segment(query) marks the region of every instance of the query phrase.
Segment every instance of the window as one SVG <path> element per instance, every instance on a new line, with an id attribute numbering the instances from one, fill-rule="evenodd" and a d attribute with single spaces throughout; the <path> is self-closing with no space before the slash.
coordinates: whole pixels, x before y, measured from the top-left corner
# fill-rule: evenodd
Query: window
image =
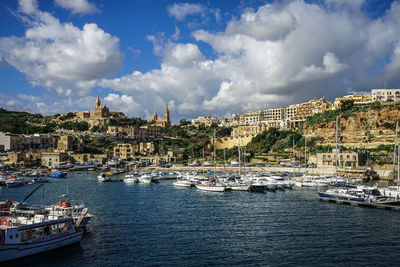
<path id="1" fill-rule="evenodd" d="M 9 239 L 13 239 L 13 235 L 11 235 L 10 234 Z"/>

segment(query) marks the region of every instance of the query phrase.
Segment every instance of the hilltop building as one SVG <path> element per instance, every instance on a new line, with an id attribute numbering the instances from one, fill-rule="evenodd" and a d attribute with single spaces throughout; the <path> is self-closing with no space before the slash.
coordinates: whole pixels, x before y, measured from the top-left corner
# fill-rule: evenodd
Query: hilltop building
<path id="1" fill-rule="evenodd" d="M 373 102 L 373 98 L 371 94 L 360 94 L 358 95 L 348 95 L 338 98 L 335 99 L 334 104 L 334 108 L 337 109 L 341 109 L 346 101 L 351 101 L 354 106 L 359 106 L 368 104 L 372 102 Z"/>
<path id="2" fill-rule="evenodd" d="M 94 110 L 85 111 L 79 112 L 77 112 L 77 117 L 81 119 L 82 120 L 86 121 L 92 126 L 102 126 L 111 119 L 124 119 L 127 117 L 121 112 L 110 112 L 108 107 L 105 105 L 101 105 L 101 101 L 99 95 L 96 100 L 95 106 Z"/>
<path id="3" fill-rule="evenodd" d="M 394 102 L 400 101 L 400 89 L 372 89 L 371 92 L 372 98 L 372 102 L 379 101 L 396 101 Z"/>
<path id="4" fill-rule="evenodd" d="M 201 125 L 205 125 L 203 126 L 209 127 L 213 124 L 217 124 L 218 123 L 218 119 L 214 117 L 210 116 L 199 116 L 198 118 L 194 119 L 191 121 L 193 126 L 198 127 Z"/>
<path id="5" fill-rule="evenodd" d="M 152 116 L 152 117 L 149 121 L 150 125 L 152 126 L 156 126 L 164 128 L 167 127 L 171 126 L 170 116 L 168 108 L 168 107 L 167 103 L 164 112 L 164 116 L 162 120 L 158 120 L 158 117 L 156 111 Z"/>

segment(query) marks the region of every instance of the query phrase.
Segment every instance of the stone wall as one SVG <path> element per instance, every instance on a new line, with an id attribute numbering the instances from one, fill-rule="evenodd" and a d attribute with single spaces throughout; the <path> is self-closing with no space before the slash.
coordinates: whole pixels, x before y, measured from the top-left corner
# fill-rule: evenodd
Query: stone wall
<path id="1" fill-rule="evenodd" d="M 238 138 L 236 137 L 226 137 L 222 138 L 218 138 L 216 141 L 216 149 L 228 149 L 238 146 Z M 243 146 L 247 145 L 252 139 L 252 138 L 257 135 L 248 135 L 244 136 L 241 136 L 240 139 L 240 145 Z"/>

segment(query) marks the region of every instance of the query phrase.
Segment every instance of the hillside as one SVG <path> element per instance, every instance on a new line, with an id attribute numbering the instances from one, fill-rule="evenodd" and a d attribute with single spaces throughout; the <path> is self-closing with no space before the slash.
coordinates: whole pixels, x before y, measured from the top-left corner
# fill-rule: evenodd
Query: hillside
<path id="1" fill-rule="evenodd" d="M 8 111 L 4 109 L 0 108 L 0 132 L 8 132 L 18 134 L 48 133 L 54 130 L 55 125 L 51 123 L 49 117 L 45 117 L 39 114 L 33 114 L 26 112 Z"/>
<path id="2" fill-rule="evenodd" d="M 321 114 L 317 114 L 309 118 L 303 126 L 301 133 L 309 138 L 314 137 L 322 138 L 320 144 L 335 146 L 335 121 L 336 115 L 339 115 L 338 137 L 340 145 L 350 148 L 375 148 L 384 145 L 391 145 L 394 143 L 395 127 L 395 122 L 400 119 L 400 104 L 387 103 L 383 105 L 376 102 L 360 108 L 356 107 L 351 107 L 344 110 L 327 111 Z"/>

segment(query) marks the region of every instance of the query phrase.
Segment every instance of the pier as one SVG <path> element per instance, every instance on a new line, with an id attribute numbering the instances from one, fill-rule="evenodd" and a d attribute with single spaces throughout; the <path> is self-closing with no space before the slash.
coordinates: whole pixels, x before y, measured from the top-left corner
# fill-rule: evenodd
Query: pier
<path id="1" fill-rule="evenodd" d="M 360 206 L 365 207 L 382 209 L 389 210 L 393 210 L 400 211 L 400 205 L 396 205 L 377 203 L 372 203 L 355 201 L 338 199 L 323 197 L 319 197 L 319 200 L 327 202 L 330 202 L 345 205 Z"/>

